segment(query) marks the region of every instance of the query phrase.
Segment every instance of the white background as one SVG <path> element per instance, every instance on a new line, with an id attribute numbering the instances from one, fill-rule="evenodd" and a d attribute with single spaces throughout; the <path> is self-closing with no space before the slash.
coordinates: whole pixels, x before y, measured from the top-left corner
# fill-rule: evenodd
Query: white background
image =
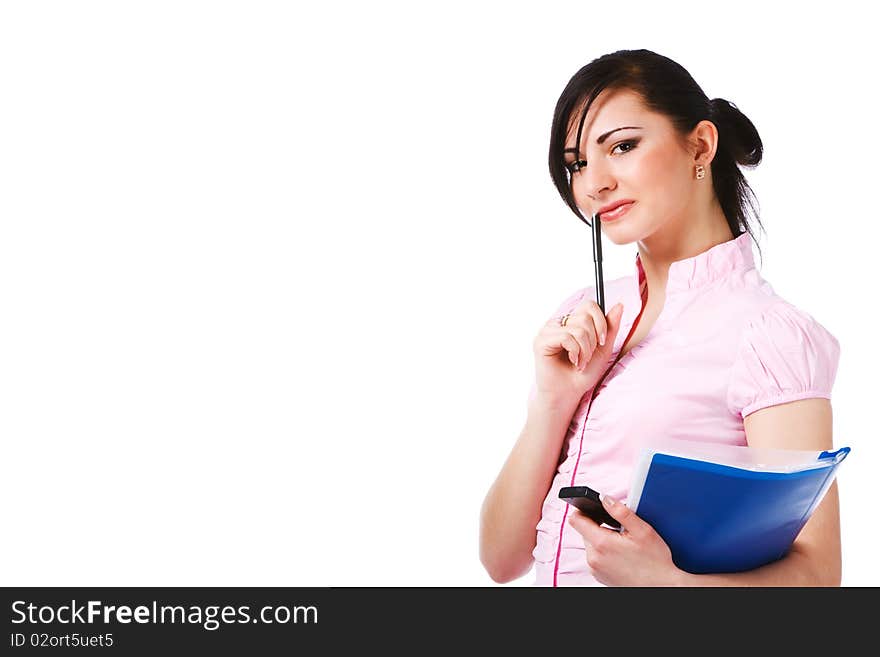
<path id="1" fill-rule="evenodd" d="M 853 448 L 840 474 L 845 585 L 880 585 L 875 554 L 878 448 L 876 385 L 876 269 L 871 250 L 878 239 L 876 37 L 861 3 L 834 2 L 834 13 L 771 3 L 738 3 L 736 11 L 703 3 L 427 3 L 155 2 L 7 2 L 0 9 L 0 525 L 0 583 L 7 585 L 454 585 L 495 586 L 478 561 L 479 505 L 522 428 L 533 371 L 532 339 L 562 299 L 593 280 L 589 229 L 570 213 L 552 187 L 546 164 L 551 113 L 567 80 L 588 61 L 619 48 L 648 48 L 682 63 L 710 96 L 730 99 L 755 123 L 765 144 L 765 161 L 746 173 L 760 202 L 764 276 L 780 295 L 808 312 L 840 339 L 842 354 L 833 396 L 835 445 Z M 605 280 L 631 273 L 636 246 L 605 242 Z M 531 585 L 533 572 L 510 585 Z"/>

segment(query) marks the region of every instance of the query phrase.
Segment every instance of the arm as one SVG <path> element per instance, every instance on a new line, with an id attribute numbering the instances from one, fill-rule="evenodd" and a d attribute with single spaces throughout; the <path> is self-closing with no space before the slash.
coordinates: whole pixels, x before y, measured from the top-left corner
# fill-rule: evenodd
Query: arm
<path id="1" fill-rule="evenodd" d="M 571 511 L 568 521 L 584 538 L 587 563 L 595 579 L 609 586 L 840 586 L 841 566 L 837 483 L 833 483 L 785 557 L 767 565 L 745 572 L 717 574 L 694 574 L 683 571 L 674 564 L 669 547 L 654 529 L 625 505 L 606 497 L 602 499 L 607 510 L 627 531 L 622 533 L 602 527 L 578 510 Z M 747 416 L 745 423 L 748 441 L 751 445 L 788 449 L 831 450 L 831 408 L 828 399 L 810 398 L 763 409 Z"/>
<path id="2" fill-rule="evenodd" d="M 506 583 L 524 575 L 532 565 L 536 536 L 536 526 L 540 519 L 543 501 L 551 485 L 566 432 L 579 400 L 549 401 L 536 396 L 529 404 L 527 419 L 520 435 L 483 503 L 480 518 L 480 559 L 492 579 L 499 583 Z"/>
<path id="3" fill-rule="evenodd" d="M 697 575 L 683 572 L 680 585 L 687 586 L 840 586 L 842 570 L 838 490 L 836 480 L 796 539 L 787 555 L 780 560 L 753 570 L 739 573 Z M 830 400 L 821 398 L 811 398 L 759 409 L 743 420 L 749 446 L 812 450 L 832 450 L 832 412 Z"/>

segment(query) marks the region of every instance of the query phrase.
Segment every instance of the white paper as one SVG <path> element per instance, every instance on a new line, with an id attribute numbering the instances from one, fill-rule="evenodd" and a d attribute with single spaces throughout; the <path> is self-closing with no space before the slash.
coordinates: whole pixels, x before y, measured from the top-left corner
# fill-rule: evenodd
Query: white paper
<path id="1" fill-rule="evenodd" d="M 772 448 L 740 446 L 699 441 L 672 439 L 665 439 L 662 443 L 662 447 L 647 448 L 643 449 L 634 469 L 626 505 L 637 512 L 637 506 L 653 456 L 658 453 L 700 460 L 721 465 L 756 471 L 786 473 L 821 467 L 827 464 L 826 460 L 817 460 L 822 451 L 804 450 L 791 450 Z"/>

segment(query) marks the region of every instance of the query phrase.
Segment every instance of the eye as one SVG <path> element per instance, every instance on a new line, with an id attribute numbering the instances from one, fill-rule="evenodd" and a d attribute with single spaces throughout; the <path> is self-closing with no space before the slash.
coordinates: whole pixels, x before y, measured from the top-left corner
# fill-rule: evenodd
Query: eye
<path id="1" fill-rule="evenodd" d="M 625 151 L 621 151 L 621 153 L 625 153 L 629 152 L 634 149 L 637 143 L 637 140 L 629 140 L 618 143 L 612 150 L 613 153 L 614 148 L 622 146 L 631 146 L 631 148 L 627 148 Z"/>
<path id="2" fill-rule="evenodd" d="M 639 140 L 626 140 L 615 145 L 611 150 L 612 153 L 617 147 L 628 146 L 625 150 L 620 151 L 620 154 L 624 154 L 634 150 Z M 574 162 L 565 164 L 565 167 L 570 174 L 578 171 L 588 163 L 584 160 L 575 160 Z"/>
<path id="3" fill-rule="evenodd" d="M 582 166 L 586 165 L 586 160 L 575 160 L 574 162 L 566 164 L 565 167 L 569 173 L 573 173 L 580 170 Z"/>

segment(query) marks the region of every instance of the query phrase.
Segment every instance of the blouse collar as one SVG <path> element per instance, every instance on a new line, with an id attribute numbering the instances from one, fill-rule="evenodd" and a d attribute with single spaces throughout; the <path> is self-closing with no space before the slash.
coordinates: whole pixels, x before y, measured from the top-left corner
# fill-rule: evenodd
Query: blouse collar
<path id="1" fill-rule="evenodd" d="M 735 271 L 755 268 L 750 234 L 745 232 L 739 236 L 716 245 L 703 252 L 691 257 L 672 262 L 669 268 L 666 289 L 666 294 L 702 287 L 722 278 Z M 645 275 L 639 252 L 635 260 L 637 274 L 640 285 L 645 281 Z"/>

